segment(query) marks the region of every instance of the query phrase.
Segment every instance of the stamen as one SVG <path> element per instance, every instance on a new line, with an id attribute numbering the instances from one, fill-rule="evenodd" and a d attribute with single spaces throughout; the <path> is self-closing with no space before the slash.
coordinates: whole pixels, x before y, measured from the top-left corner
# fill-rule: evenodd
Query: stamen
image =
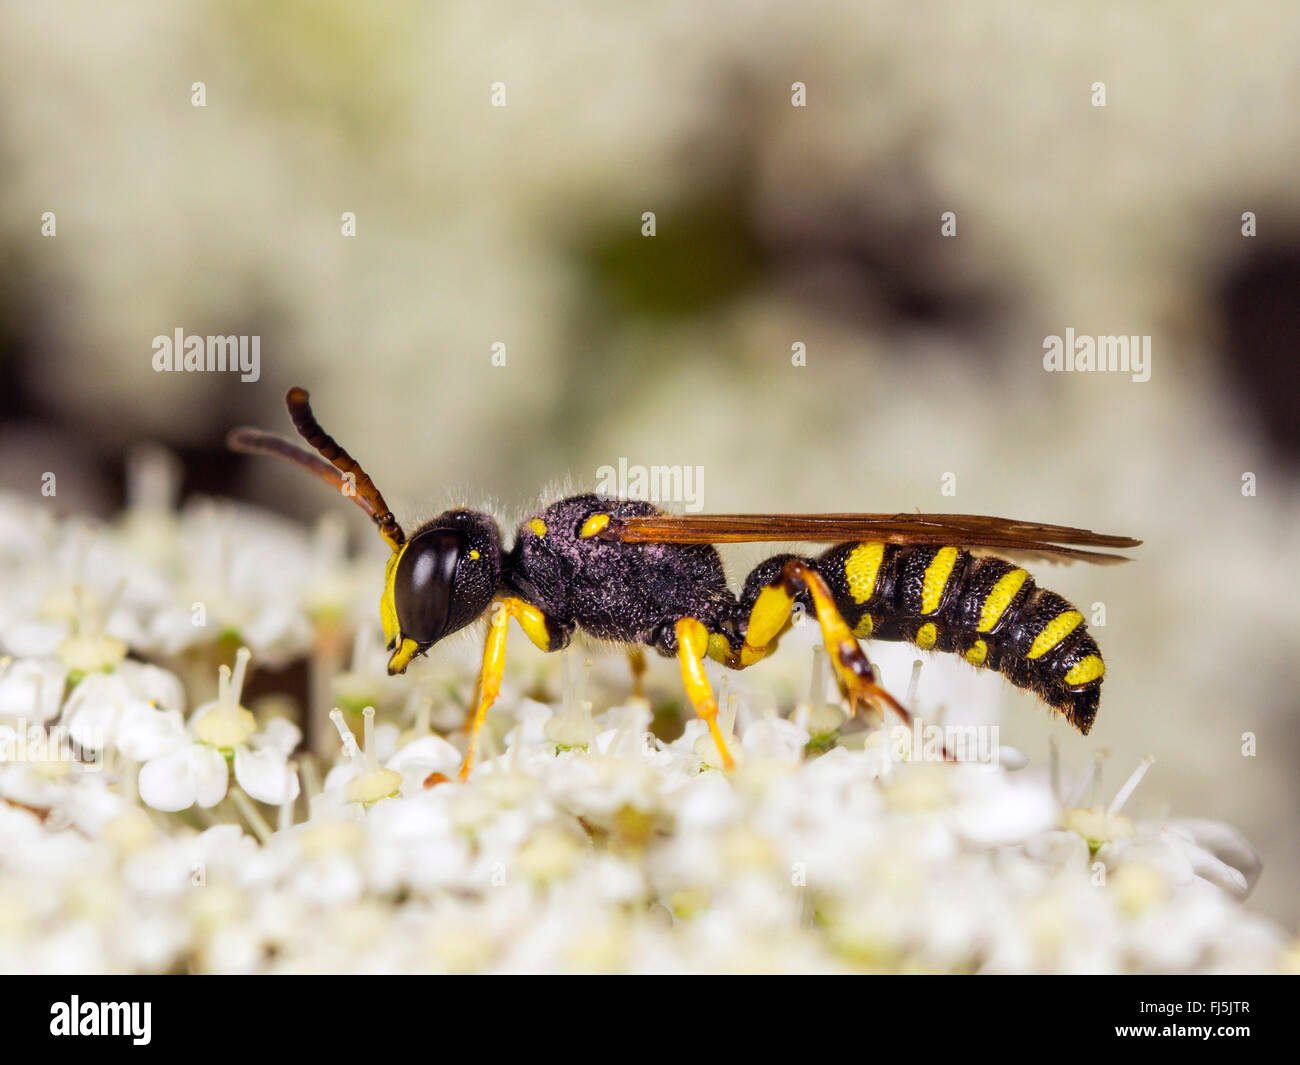
<path id="1" fill-rule="evenodd" d="M 237 704 L 239 703 L 246 676 L 248 664 L 251 659 L 251 653 L 247 647 L 240 647 L 237 652 L 233 675 L 230 680 L 231 701 Z"/>
<path id="2" fill-rule="evenodd" d="M 725 738 L 733 735 L 738 708 L 737 703 L 737 698 L 735 694 L 726 692 L 725 685 L 727 678 L 723 678 L 723 700 L 722 707 L 719 717 L 719 725 Z"/>
<path id="3" fill-rule="evenodd" d="M 426 695 L 421 697 L 418 703 L 414 723 L 414 732 L 421 737 L 429 734 L 431 730 L 431 718 L 433 701 L 430 696 Z"/>
<path id="4" fill-rule="evenodd" d="M 919 658 L 913 661 L 907 692 L 903 703 L 909 707 L 914 707 L 919 683 L 919 679 L 923 663 Z"/>
<path id="5" fill-rule="evenodd" d="M 1081 782 L 1066 805 L 1068 809 L 1080 808 L 1083 804 L 1085 795 L 1092 794 L 1095 801 L 1089 805 L 1095 805 L 1096 781 L 1100 774 L 1101 764 L 1103 757 L 1102 753 L 1098 752 L 1093 759 L 1087 775 Z"/>
<path id="6" fill-rule="evenodd" d="M 277 831 L 281 833 L 287 832 L 293 825 L 296 798 L 287 798 L 295 794 L 293 784 L 297 776 L 297 764 L 291 761 L 286 764 L 285 794 L 287 799 L 279 806 L 278 812 Z"/>
<path id="7" fill-rule="evenodd" d="M 330 716 L 340 734 L 348 761 L 361 761 L 362 770 L 360 774 L 347 782 L 345 792 L 349 801 L 368 806 L 383 799 L 399 795 L 403 777 L 399 772 L 379 767 L 374 736 L 374 707 L 366 707 L 363 711 L 365 748 L 364 752 L 358 749 L 355 739 L 344 721 L 342 712 L 335 707 Z"/>
<path id="8" fill-rule="evenodd" d="M 362 752 L 358 745 L 354 736 L 346 724 L 342 710 L 335 708 L 328 714 L 339 734 L 345 754 L 349 761 L 360 760 L 364 761 Z"/>
<path id="9" fill-rule="evenodd" d="M 374 732 L 375 709 L 367 706 L 363 711 L 363 729 L 365 762 L 367 772 L 371 772 L 379 768 L 377 759 Z"/>
<path id="10" fill-rule="evenodd" d="M 219 668 L 218 693 L 217 700 L 200 711 L 192 722 L 195 736 L 201 742 L 225 751 L 231 751 L 247 741 L 258 729 L 254 715 L 239 703 L 252 654 L 245 646 L 237 650 L 234 672 L 223 663 Z"/>
<path id="11" fill-rule="evenodd" d="M 126 495 L 128 508 L 142 512 L 170 514 L 175 508 L 181 482 L 181 463 L 171 452 L 155 445 L 139 445 L 131 450 L 127 459 Z"/>
<path id="12" fill-rule="evenodd" d="M 821 644 L 816 644 L 813 649 L 813 662 L 810 683 L 809 704 L 814 712 L 820 710 L 825 702 L 825 675 L 828 663 L 828 657 L 825 647 Z"/>
<path id="13" fill-rule="evenodd" d="M 245 793 L 238 787 L 232 787 L 230 791 L 230 797 L 261 843 L 266 844 L 270 840 L 272 833 L 270 827 Z"/>
<path id="14" fill-rule="evenodd" d="M 299 767 L 301 772 L 302 791 L 308 800 L 309 806 L 312 799 L 321 794 L 323 789 L 317 760 L 310 752 L 301 754 Z"/>
<path id="15" fill-rule="evenodd" d="M 1148 754 L 1140 763 L 1116 795 L 1107 811 L 1108 816 L 1114 816 L 1118 814 L 1136 789 L 1154 761 L 1154 756 Z"/>

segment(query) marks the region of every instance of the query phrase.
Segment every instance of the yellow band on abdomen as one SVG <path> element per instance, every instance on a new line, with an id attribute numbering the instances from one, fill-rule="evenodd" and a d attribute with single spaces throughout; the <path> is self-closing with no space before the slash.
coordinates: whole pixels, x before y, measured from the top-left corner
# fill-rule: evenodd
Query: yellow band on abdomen
<path id="1" fill-rule="evenodd" d="M 1076 687 L 1085 685 L 1102 677 L 1106 671 L 1103 661 L 1098 655 L 1092 654 L 1081 659 L 1065 676 L 1064 682 L 1067 686 Z"/>
<path id="2" fill-rule="evenodd" d="M 957 548 L 949 546 L 940 549 L 927 567 L 923 581 L 921 614 L 926 615 L 935 613 L 941 606 L 945 590 L 958 557 Z"/>
<path id="3" fill-rule="evenodd" d="M 1061 613 L 1048 623 L 1035 639 L 1026 657 L 1031 660 L 1039 658 L 1055 647 L 1082 623 L 1084 617 L 1078 610 L 1069 610 Z"/>
<path id="4" fill-rule="evenodd" d="M 1001 618 L 1020 590 L 1028 576 L 1027 571 L 1023 569 L 1016 569 L 1007 573 L 996 582 L 983 604 L 977 631 L 981 633 L 991 631 Z"/>
<path id="5" fill-rule="evenodd" d="M 845 561 L 845 574 L 850 592 L 855 602 L 861 604 L 870 600 L 874 592 L 883 558 L 885 546 L 883 542 L 864 542 L 856 546 Z"/>

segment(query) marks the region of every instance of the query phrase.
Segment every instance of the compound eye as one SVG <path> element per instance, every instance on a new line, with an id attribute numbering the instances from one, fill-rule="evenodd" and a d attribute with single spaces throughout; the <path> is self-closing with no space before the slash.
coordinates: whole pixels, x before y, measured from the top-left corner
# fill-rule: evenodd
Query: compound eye
<path id="1" fill-rule="evenodd" d="M 423 648 L 437 641 L 445 631 L 449 615 L 456 567 L 465 548 L 464 539 L 458 531 L 433 529 L 421 533 L 413 538 L 403 553 L 394 576 L 394 604 L 401 635 L 416 642 Z"/>

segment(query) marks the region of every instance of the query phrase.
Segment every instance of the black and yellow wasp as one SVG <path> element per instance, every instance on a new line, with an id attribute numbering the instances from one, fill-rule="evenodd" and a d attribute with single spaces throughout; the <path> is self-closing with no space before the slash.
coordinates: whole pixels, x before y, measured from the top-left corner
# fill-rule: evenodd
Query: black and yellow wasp
<path id="1" fill-rule="evenodd" d="M 1023 567 L 983 552 L 998 550 L 1035 557 L 1106 563 L 1124 561 L 1123 556 L 1084 548 L 1130 548 L 1142 541 L 1066 527 L 960 514 L 673 515 L 645 502 L 612 500 L 589 494 L 560 499 L 521 524 L 508 550 L 492 515 L 464 508 L 446 511 L 406 536 L 368 474 L 316 421 L 303 388 L 292 388 L 285 397 L 295 428 L 323 459 L 273 434 L 243 427 L 230 433 L 229 444 L 235 450 L 286 457 L 350 496 L 371 516 L 390 549 L 380 610 L 393 675 L 440 640 L 490 613 L 479 691 L 461 778 L 468 776 L 487 710 L 500 692 L 509 619 L 513 617 L 533 643 L 548 653 L 566 647 L 573 632 L 677 657 L 688 698 L 710 730 L 725 766 L 734 764 L 716 719 L 717 706 L 703 668 L 706 656 L 737 670 L 761 661 L 774 647 L 798 604 L 818 621 L 836 674 L 853 710 L 860 704 L 909 714 L 879 683 L 857 639 L 908 640 L 921 649 L 958 653 L 976 667 L 996 670 L 1017 686 L 1031 690 L 1086 735 L 1096 718 L 1105 666 L 1080 612 L 1058 594 L 1038 587 Z M 834 545 L 816 558 L 781 553 L 761 562 L 748 576 L 738 597 L 728 586 L 715 544 L 759 541 L 822 542 Z"/>

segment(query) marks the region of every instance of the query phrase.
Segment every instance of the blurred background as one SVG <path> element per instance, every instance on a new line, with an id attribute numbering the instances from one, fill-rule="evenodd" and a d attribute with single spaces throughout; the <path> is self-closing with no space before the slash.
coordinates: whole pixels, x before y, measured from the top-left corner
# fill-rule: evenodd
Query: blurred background
<path id="1" fill-rule="evenodd" d="M 0 488 L 39 497 L 42 472 L 58 470 L 58 512 L 111 514 L 122 505 L 127 452 L 142 441 L 162 443 L 182 459 L 185 493 L 239 497 L 306 521 L 337 504 L 323 487 L 276 463 L 227 454 L 222 438 L 240 422 L 289 431 L 281 399 L 291 383 L 309 387 L 321 421 L 363 461 L 407 525 L 454 499 L 522 514 L 545 485 L 593 485 L 600 465 L 701 465 L 706 510 L 947 510 L 1012 516 L 1140 536 L 1147 542 L 1130 566 L 1035 568 L 1038 579 L 1107 621 L 1094 631 L 1110 665 L 1101 715 L 1086 741 L 994 677 L 969 675 L 1001 707 L 1003 736 L 1039 762 L 1052 735 L 1075 766 L 1105 749 L 1108 795 L 1146 753 L 1157 758 L 1133 810 L 1223 819 L 1241 829 L 1265 861 L 1255 905 L 1296 929 L 1299 863 L 1300 421 L 1300 123 L 1300 17 L 1284 1 L 1236 8 L 1164 4 L 683 3 L 281 2 L 58 4 L 11 0 L 0 14 Z M 176 331 L 260 336 L 262 376 L 154 372 L 152 338 Z M 1045 336 L 1151 335 L 1151 379 L 1043 371 Z M 372 537 L 360 512 L 340 507 L 367 550 Z"/>

